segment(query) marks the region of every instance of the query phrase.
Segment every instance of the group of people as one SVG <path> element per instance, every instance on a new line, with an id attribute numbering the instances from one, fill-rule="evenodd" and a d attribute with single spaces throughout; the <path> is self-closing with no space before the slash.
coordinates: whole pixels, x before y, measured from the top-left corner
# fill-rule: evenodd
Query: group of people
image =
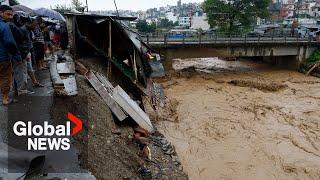
<path id="1" fill-rule="evenodd" d="M 33 93 L 27 89 L 28 79 L 29 75 L 33 86 L 34 87 L 43 87 L 43 85 L 37 80 L 34 69 L 38 71 L 47 69 L 44 59 L 49 54 L 45 52 L 53 53 L 55 47 L 59 47 L 61 43 L 61 48 L 66 49 L 67 43 L 62 43 L 60 33 L 53 33 L 57 27 L 56 25 L 49 25 L 40 17 L 35 18 L 33 19 L 27 16 L 20 16 L 15 14 L 10 6 L 2 5 L 0 7 L 0 88 L 2 96 L 3 105 L 8 105 L 16 99 L 15 97 Z M 8 97 L 11 90 L 14 90 L 15 94 L 13 98 Z M 60 31 L 60 27 L 56 30 Z"/>

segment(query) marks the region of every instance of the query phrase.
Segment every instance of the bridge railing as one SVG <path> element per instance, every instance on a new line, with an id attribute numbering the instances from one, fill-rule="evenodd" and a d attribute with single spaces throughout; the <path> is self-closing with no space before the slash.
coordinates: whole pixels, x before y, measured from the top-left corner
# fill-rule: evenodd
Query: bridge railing
<path id="1" fill-rule="evenodd" d="M 308 37 L 302 37 L 283 34 L 275 34 L 262 36 L 258 35 L 242 34 L 207 34 L 185 35 L 179 35 L 167 33 L 165 34 L 148 34 L 142 35 L 142 40 L 148 44 L 166 44 L 170 43 L 183 44 L 187 43 L 190 44 L 200 44 L 211 43 L 209 44 L 218 43 L 222 44 L 233 43 L 276 43 L 276 42 L 280 43 L 307 42 L 318 42 L 314 38 Z"/>

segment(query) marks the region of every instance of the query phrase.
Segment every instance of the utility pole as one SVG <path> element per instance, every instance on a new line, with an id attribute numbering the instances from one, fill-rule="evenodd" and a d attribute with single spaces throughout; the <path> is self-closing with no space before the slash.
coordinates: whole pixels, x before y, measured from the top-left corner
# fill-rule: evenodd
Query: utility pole
<path id="1" fill-rule="evenodd" d="M 88 0 L 86 0 L 86 5 L 87 13 L 89 11 L 88 4 Z"/>

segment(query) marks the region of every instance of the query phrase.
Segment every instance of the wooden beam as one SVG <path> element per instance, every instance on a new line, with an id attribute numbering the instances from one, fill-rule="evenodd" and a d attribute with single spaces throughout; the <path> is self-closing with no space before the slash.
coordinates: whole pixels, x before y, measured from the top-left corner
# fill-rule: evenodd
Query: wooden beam
<path id="1" fill-rule="evenodd" d="M 122 121 L 128 117 L 114 100 L 107 90 L 103 85 L 92 71 L 90 71 L 86 76 L 87 79 L 98 93 L 111 110 L 115 116 L 120 120 L 118 121 Z"/>
<path id="2" fill-rule="evenodd" d="M 134 47 L 134 49 L 133 66 L 135 77 L 134 83 L 137 83 L 138 77 L 137 67 L 136 58 L 136 51 Z"/>
<path id="3" fill-rule="evenodd" d="M 107 73 L 109 80 L 111 77 L 111 66 L 112 62 L 111 64 L 112 56 L 112 21 L 110 18 L 109 23 L 109 41 L 108 54 L 109 58 L 108 65 L 108 69 Z"/>

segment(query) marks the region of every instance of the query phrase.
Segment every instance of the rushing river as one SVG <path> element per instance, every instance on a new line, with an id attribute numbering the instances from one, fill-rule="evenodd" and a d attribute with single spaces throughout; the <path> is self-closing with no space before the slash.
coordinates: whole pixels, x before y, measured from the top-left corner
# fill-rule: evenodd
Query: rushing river
<path id="1" fill-rule="evenodd" d="M 226 61 L 215 58 L 207 58 L 203 59 L 178 59 L 174 61 L 173 68 L 178 71 L 192 66 L 198 72 L 189 77 L 179 76 L 174 76 L 169 80 L 163 83 L 166 95 L 171 102 L 177 102 L 176 112 L 178 118 L 176 122 L 166 121 L 160 121 L 157 126 L 175 146 L 185 171 L 191 180 L 206 179 L 267 179 L 319 179 L 320 173 L 320 79 L 302 74 L 294 71 L 275 68 L 267 65 L 250 61 Z"/>

